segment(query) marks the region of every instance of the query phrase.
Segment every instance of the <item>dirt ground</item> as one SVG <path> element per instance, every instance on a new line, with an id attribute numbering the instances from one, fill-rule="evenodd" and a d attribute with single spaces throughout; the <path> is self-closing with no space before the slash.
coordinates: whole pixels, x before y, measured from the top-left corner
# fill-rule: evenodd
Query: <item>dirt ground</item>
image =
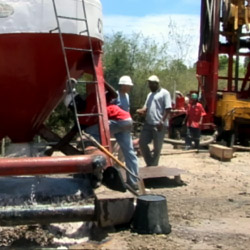
<path id="1" fill-rule="evenodd" d="M 14 246 L 18 247 L 27 246 L 38 246 L 62 249 L 127 249 L 131 250 L 136 249 L 219 249 L 249 249 L 250 241 L 250 162 L 249 160 L 250 152 L 234 152 L 234 157 L 229 162 L 224 162 L 210 157 L 209 152 L 205 150 L 198 153 L 178 153 L 182 150 L 175 150 L 170 144 L 165 144 L 161 154 L 160 165 L 178 168 L 185 171 L 181 176 L 184 185 L 176 185 L 170 181 L 171 185 L 161 179 L 155 180 L 152 188 L 152 183 L 147 185 L 148 193 L 163 195 L 167 198 L 168 214 L 169 221 L 172 227 L 172 233 L 165 235 L 143 235 L 132 232 L 128 226 L 103 229 L 94 229 L 90 230 L 91 224 L 76 223 L 72 224 L 51 225 L 47 227 L 37 226 L 24 226 L 12 228 L 0 228 L 0 246 Z M 144 160 L 140 158 L 140 165 L 144 166 Z"/>
<path id="2" fill-rule="evenodd" d="M 166 187 L 161 183 L 155 189 L 148 187 L 151 193 L 163 195 L 167 198 L 169 220 L 172 227 L 172 232 L 167 235 L 140 235 L 129 230 L 123 230 L 109 234 L 109 241 L 102 245 L 99 245 L 99 249 L 181 249 L 249 249 L 250 241 L 250 169 L 249 152 L 235 152 L 233 159 L 229 162 L 223 162 L 210 157 L 209 152 L 177 154 L 181 150 L 174 150 L 170 145 L 165 145 L 161 155 L 160 165 L 179 168 L 186 171 L 180 176 L 184 183 L 182 186 L 174 185 Z M 142 159 L 139 160 L 143 163 Z"/>

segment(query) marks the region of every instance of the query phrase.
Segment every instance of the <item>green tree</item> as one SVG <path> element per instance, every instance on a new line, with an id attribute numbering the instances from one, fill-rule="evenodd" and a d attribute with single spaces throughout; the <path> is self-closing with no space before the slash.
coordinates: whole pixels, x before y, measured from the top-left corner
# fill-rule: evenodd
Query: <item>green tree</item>
<path id="1" fill-rule="evenodd" d="M 104 50 L 104 61 L 105 75 L 105 79 L 115 87 L 117 87 L 118 80 L 121 75 L 130 75 L 131 73 L 131 68 L 130 61 L 131 63 L 130 52 L 130 45 L 122 33 L 118 32 L 120 33 L 115 33 L 114 35 L 105 37 Z"/>
<path id="2" fill-rule="evenodd" d="M 148 89 L 146 83 L 148 77 L 153 74 L 159 75 L 161 78 L 161 73 L 167 66 L 167 44 L 157 44 L 154 40 L 144 36 L 139 33 L 135 33 L 129 37 L 124 35 L 120 32 L 106 37 L 104 45 L 104 58 L 105 78 L 113 87 L 117 88 L 118 78 L 123 75 L 130 75 L 135 83 L 135 85 L 131 94 L 131 105 L 138 107 L 142 105 L 145 100 Z"/>

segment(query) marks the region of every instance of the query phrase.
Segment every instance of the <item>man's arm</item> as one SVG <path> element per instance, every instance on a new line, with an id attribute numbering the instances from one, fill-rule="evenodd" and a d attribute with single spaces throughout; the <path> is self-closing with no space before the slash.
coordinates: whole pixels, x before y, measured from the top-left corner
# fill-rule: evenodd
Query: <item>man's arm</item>
<path id="1" fill-rule="evenodd" d="M 163 125 L 168 118 L 170 114 L 172 107 L 172 103 L 170 94 L 167 90 L 166 93 L 164 95 L 165 99 L 164 104 L 165 107 L 163 116 L 160 122 L 160 124 L 162 124 Z"/>
<path id="2" fill-rule="evenodd" d="M 160 131 L 162 130 L 165 122 L 167 120 L 171 110 L 170 108 L 166 109 L 165 108 L 164 114 L 161 120 L 157 126 L 157 130 Z"/>
<path id="3" fill-rule="evenodd" d="M 199 123 L 199 125 L 201 125 L 203 120 L 203 116 L 201 116 Z"/>
<path id="4" fill-rule="evenodd" d="M 147 114 L 146 113 L 147 109 L 148 108 L 144 107 L 140 109 L 135 110 L 137 111 L 135 112 L 141 115 Z"/>
<path id="5" fill-rule="evenodd" d="M 171 111 L 171 108 L 167 108 L 169 109 L 165 109 L 164 114 L 161 121 L 162 123 L 163 125 L 164 123 L 166 120 L 166 118 L 167 120 L 169 116 Z"/>
<path id="6" fill-rule="evenodd" d="M 143 108 L 135 110 L 137 111 L 135 112 L 141 115 L 145 115 L 147 111 L 147 102 L 150 94 L 149 93 L 147 97 L 144 105 Z"/>
<path id="7" fill-rule="evenodd" d="M 201 126 L 203 119 L 203 118 L 206 114 L 205 110 L 204 109 L 202 104 L 200 104 L 201 110 L 201 117 L 199 123 Z"/>

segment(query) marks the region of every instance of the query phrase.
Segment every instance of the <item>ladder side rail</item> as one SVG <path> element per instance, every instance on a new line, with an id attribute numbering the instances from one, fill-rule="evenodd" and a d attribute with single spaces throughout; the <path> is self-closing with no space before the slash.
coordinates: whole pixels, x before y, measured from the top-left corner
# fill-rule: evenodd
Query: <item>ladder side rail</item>
<path id="1" fill-rule="evenodd" d="M 56 5 L 55 0 L 52 0 L 53 5 L 56 19 L 58 29 L 59 33 L 60 42 L 64 59 L 65 66 L 68 79 L 66 88 L 69 88 L 71 95 L 73 103 L 75 120 L 79 134 L 81 137 L 81 144 L 83 151 L 84 149 L 84 144 L 82 138 L 83 137 L 81 127 L 79 120 L 77 116 L 77 110 L 76 103 L 74 99 L 74 94 L 73 87 L 71 81 L 72 80 L 70 74 L 68 62 L 66 52 L 63 38 L 59 20 L 58 17 L 57 9 Z"/>
<path id="2" fill-rule="evenodd" d="M 87 33 L 89 44 L 89 49 L 92 50 L 91 56 L 92 58 L 93 68 L 95 77 L 95 81 L 97 81 L 98 83 L 96 86 L 97 100 L 98 110 L 99 108 L 98 112 L 102 111 L 102 101 L 106 104 L 106 100 L 103 100 L 102 99 L 98 90 L 100 86 L 97 85 L 99 85 L 96 69 L 99 66 L 100 62 L 100 58 L 96 59 L 94 53 L 93 54 L 92 42 L 90 36 L 88 22 L 89 21 L 86 21 L 86 25 Z M 108 136 L 109 128 L 105 127 L 105 120 L 104 116 L 100 117 L 102 119 L 102 123 L 101 123 L 99 118 L 99 126 L 100 138 L 101 136 L 101 130 L 103 129 L 105 132 L 105 142 L 109 145 L 105 145 L 108 146 L 111 150 L 110 142 Z M 86 11 L 85 0 L 82 0 L 82 4 L 84 16 L 85 19 L 87 20 L 87 15 Z M 104 83 L 104 78 L 103 81 Z M 102 113 L 104 112 L 100 112 Z M 102 125 L 103 123 L 103 127 Z"/>

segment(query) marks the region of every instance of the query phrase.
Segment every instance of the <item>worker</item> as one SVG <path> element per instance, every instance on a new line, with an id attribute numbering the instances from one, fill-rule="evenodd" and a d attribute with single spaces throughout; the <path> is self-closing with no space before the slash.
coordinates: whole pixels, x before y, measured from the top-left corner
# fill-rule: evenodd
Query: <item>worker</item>
<path id="1" fill-rule="evenodd" d="M 132 138 L 131 133 L 133 121 L 129 112 L 123 110 L 117 105 L 110 103 L 108 103 L 107 107 L 107 111 L 108 115 L 110 131 L 111 135 L 115 137 L 117 142 L 119 145 L 123 154 L 126 165 L 131 172 L 136 176 L 138 176 L 138 160 L 136 154 L 134 150 Z M 127 172 L 127 184 L 136 190 L 138 189 L 137 178 Z"/>
<path id="2" fill-rule="evenodd" d="M 130 175 L 132 174 L 127 173 L 127 184 L 135 190 L 139 189 L 138 188 L 136 175 L 138 177 L 138 161 L 136 155 L 134 151 L 132 139 L 131 132 L 133 121 L 131 117 L 130 113 L 122 109 L 117 105 L 113 104 L 114 96 L 116 97 L 112 87 L 106 83 L 105 85 L 106 89 L 107 113 L 109 121 L 109 126 L 111 135 L 115 137 L 121 149 L 124 156 L 127 168 L 136 176 Z M 98 141 L 100 142 L 100 133 L 98 124 L 98 120 L 96 116 L 82 116 L 79 120 L 80 124 L 84 131 L 94 137 Z M 88 105 L 86 101 L 85 108 L 81 110 L 81 114 L 92 113 L 97 113 L 97 104 Z M 91 100 L 95 100 L 95 96 L 90 96 L 92 98 L 86 97 Z M 83 107 L 85 105 L 80 105 Z"/>
<path id="3" fill-rule="evenodd" d="M 118 84 L 119 88 L 117 92 L 118 97 L 117 98 L 117 105 L 124 110 L 128 112 L 130 112 L 130 102 L 129 93 L 133 85 L 133 83 L 130 77 L 125 75 L 121 77 L 120 78 Z"/>
<path id="4" fill-rule="evenodd" d="M 133 83 L 130 76 L 125 75 L 121 77 L 120 78 L 118 84 L 118 90 L 116 91 L 117 95 L 117 98 L 115 102 L 120 108 L 128 112 L 130 112 L 130 100 L 129 93 L 132 87 L 133 87 Z M 118 159 L 123 162 L 124 162 L 125 159 L 121 149 L 118 143 L 116 141 L 112 149 L 118 154 Z"/>
<path id="5" fill-rule="evenodd" d="M 151 91 L 147 96 L 145 104 L 143 108 L 137 110 L 137 114 L 146 115 L 144 124 L 140 135 L 139 142 L 140 149 L 145 161 L 147 166 L 157 166 L 159 161 L 160 155 L 165 134 L 166 130 L 168 126 L 168 117 L 170 113 L 171 109 L 171 97 L 169 91 L 168 91 L 160 86 L 160 79 L 155 75 L 153 75 L 148 78 L 148 86 Z M 153 141 L 153 150 L 151 153 L 149 145 Z"/>
<path id="6" fill-rule="evenodd" d="M 201 103 L 198 102 L 198 96 L 196 93 L 192 93 L 190 98 L 190 102 L 188 105 L 187 110 L 187 114 L 184 123 L 186 123 L 187 129 L 186 137 L 185 142 L 185 149 L 188 150 L 190 149 L 192 145 L 192 141 L 194 141 L 196 150 L 199 150 L 200 138 L 200 127 L 202 123 L 203 118 L 206 114 L 206 113 Z"/>
<path id="7" fill-rule="evenodd" d="M 131 132 L 133 121 L 129 112 L 125 111 L 115 104 L 109 103 L 107 105 L 107 112 L 109 121 L 109 125 L 111 136 L 114 136 L 121 149 L 122 153 L 123 153 L 125 162 L 127 167 L 135 176 L 130 174 L 126 171 L 127 184 L 135 190 L 138 190 L 137 180 L 136 176 L 138 176 L 138 160 L 135 153 L 132 139 Z M 84 129 L 86 133 L 88 133 L 98 140 L 99 138 L 99 129 L 97 124 Z"/>

